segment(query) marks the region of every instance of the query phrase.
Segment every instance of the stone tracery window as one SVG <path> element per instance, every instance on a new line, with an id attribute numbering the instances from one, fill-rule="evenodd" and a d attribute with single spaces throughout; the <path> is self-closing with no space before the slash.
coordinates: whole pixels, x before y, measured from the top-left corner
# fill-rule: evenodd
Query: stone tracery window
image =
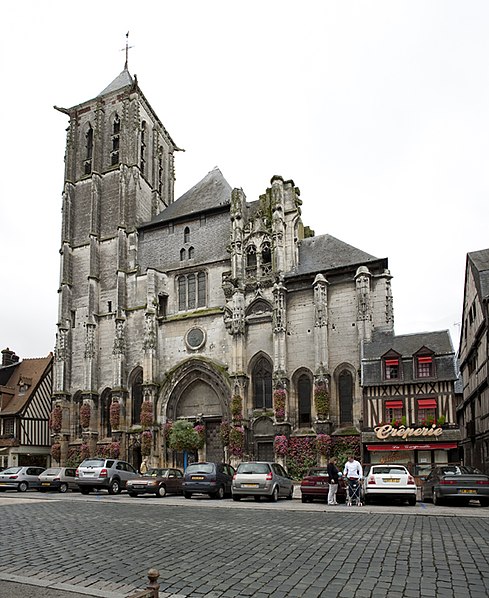
<path id="1" fill-rule="evenodd" d="M 253 407 L 256 409 L 272 409 L 272 366 L 268 359 L 261 357 L 256 363 L 253 369 L 252 377 L 253 383 Z"/>
<path id="2" fill-rule="evenodd" d="M 140 368 L 136 373 L 133 379 L 131 386 L 131 421 L 133 425 L 140 424 L 141 414 L 141 408 L 143 400 L 143 391 L 142 387 L 143 379 L 143 374 Z"/>
<path id="3" fill-rule="evenodd" d="M 310 377 L 303 373 L 299 378 L 297 382 L 298 412 L 299 410 L 299 425 L 310 425 L 311 421 L 311 403 L 312 385 Z"/>
<path id="4" fill-rule="evenodd" d="M 183 311 L 207 306 L 207 284 L 205 272 L 200 271 L 181 275 L 177 278 L 178 296 L 178 307 L 179 311 Z"/>

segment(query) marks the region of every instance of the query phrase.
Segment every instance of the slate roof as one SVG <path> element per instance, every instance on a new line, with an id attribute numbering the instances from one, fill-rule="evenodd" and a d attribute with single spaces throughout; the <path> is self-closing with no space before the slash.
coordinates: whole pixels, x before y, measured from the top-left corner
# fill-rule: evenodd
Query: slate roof
<path id="1" fill-rule="evenodd" d="M 467 256 L 472 265 L 472 269 L 478 292 L 481 299 L 487 298 L 489 295 L 489 249 L 482 250 L 468 253 Z"/>
<path id="2" fill-rule="evenodd" d="M 328 270 L 347 266 L 360 265 L 376 261 L 379 259 L 336 238 L 327 234 L 304 239 L 299 246 L 299 262 L 297 267 L 293 270 L 292 274 L 304 274 L 317 272 L 319 270 Z"/>
<path id="3" fill-rule="evenodd" d="M 397 336 L 392 333 L 374 332 L 371 342 L 363 342 L 362 371 L 362 385 L 367 386 L 386 384 L 382 377 L 381 359 L 388 351 L 393 350 L 401 356 L 402 368 L 402 379 L 389 381 L 388 384 L 401 383 L 420 382 L 419 378 L 415 378 L 413 366 L 413 356 L 424 347 L 434 353 L 435 375 L 437 380 L 454 380 L 458 379 L 454 350 L 448 329 L 443 331 L 425 332 Z"/>
<path id="4" fill-rule="evenodd" d="M 51 353 L 48 357 L 27 359 L 12 365 L 0 367 L 0 378 L 2 381 L 0 388 L 0 416 L 11 415 L 15 415 L 21 412 L 27 404 L 34 393 L 50 365 L 53 358 Z M 24 394 L 19 394 L 20 388 L 19 382 L 22 380 L 26 381 L 30 384 Z M 4 374 L 6 370 L 9 375 L 6 380 Z"/>
<path id="5" fill-rule="evenodd" d="M 224 178 L 220 170 L 216 167 L 211 171 L 199 182 L 170 205 L 148 223 L 140 228 L 152 227 L 160 223 L 163 223 L 191 216 L 197 213 L 207 211 L 224 206 L 229 206 L 231 197 L 232 189 L 228 182 Z"/>
<path id="6" fill-rule="evenodd" d="M 96 97 L 99 97 L 108 94 L 133 84 L 134 80 L 127 69 L 125 69 Z"/>

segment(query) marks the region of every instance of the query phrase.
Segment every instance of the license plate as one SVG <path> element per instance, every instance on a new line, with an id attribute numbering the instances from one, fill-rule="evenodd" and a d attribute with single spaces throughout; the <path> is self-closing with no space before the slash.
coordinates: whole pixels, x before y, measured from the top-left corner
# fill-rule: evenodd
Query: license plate
<path id="1" fill-rule="evenodd" d="M 257 484 L 249 483 L 247 484 L 242 484 L 242 487 L 249 488 L 257 488 L 260 486 Z"/>
<path id="2" fill-rule="evenodd" d="M 203 480 L 205 479 L 204 476 L 192 476 L 191 479 L 194 480 Z"/>
<path id="3" fill-rule="evenodd" d="M 476 490 L 472 489 L 461 489 L 460 488 L 459 493 L 470 494 L 476 494 Z"/>
<path id="4" fill-rule="evenodd" d="M 388 483 L 398 483 L 400 482 L 400 478 L 383 478 L 383 482 Z"/>
<path id="5" fill-rule="evenodd" d="M 44 482 L 40 485 L 45 486 L 50 486 L 50 483 L 48 482 Z"/>
<path id="6" fill-rule="evenodd" d="M 137 484 L 133 484 L 132 487 L 136 489 L 142 489 L 146 487 L 143 485 Z"/>

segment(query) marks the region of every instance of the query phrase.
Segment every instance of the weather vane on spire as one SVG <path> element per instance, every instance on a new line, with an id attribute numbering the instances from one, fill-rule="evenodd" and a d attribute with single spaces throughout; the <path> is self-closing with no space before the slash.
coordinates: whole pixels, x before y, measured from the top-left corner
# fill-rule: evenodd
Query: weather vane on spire
<path id="1" fill-rule="evenodd" d="M 127 70 L 128 68 L 128 61 L 129 49 L 131 49 L 135 46 L 129 46 L 129 40 L 128 42 L 129 36 L 129 30 L 126 34 L 126 42 L 125 49 L 122 49 L 120 50 L 123 51 L 125 50 L 125 64 L 124 69 Z"/>

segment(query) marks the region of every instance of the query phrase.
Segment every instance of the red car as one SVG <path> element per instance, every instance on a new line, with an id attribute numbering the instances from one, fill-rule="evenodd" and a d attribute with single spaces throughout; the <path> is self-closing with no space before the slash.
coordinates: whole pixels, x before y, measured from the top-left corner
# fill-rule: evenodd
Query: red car
<path id="1" fill-rule="evenodd" d="M 308 472 L 301 482 L 301 499 L 303 503 L 311 502 L 315 499 L 323 500 L 327 502 L 329 489 L 329 478 L 326 467 L 313 467 Z M 338 502 L 345 502 L 346 496 L 346 488 L 343 480 L 340 476 L 336 498 Z"/>

